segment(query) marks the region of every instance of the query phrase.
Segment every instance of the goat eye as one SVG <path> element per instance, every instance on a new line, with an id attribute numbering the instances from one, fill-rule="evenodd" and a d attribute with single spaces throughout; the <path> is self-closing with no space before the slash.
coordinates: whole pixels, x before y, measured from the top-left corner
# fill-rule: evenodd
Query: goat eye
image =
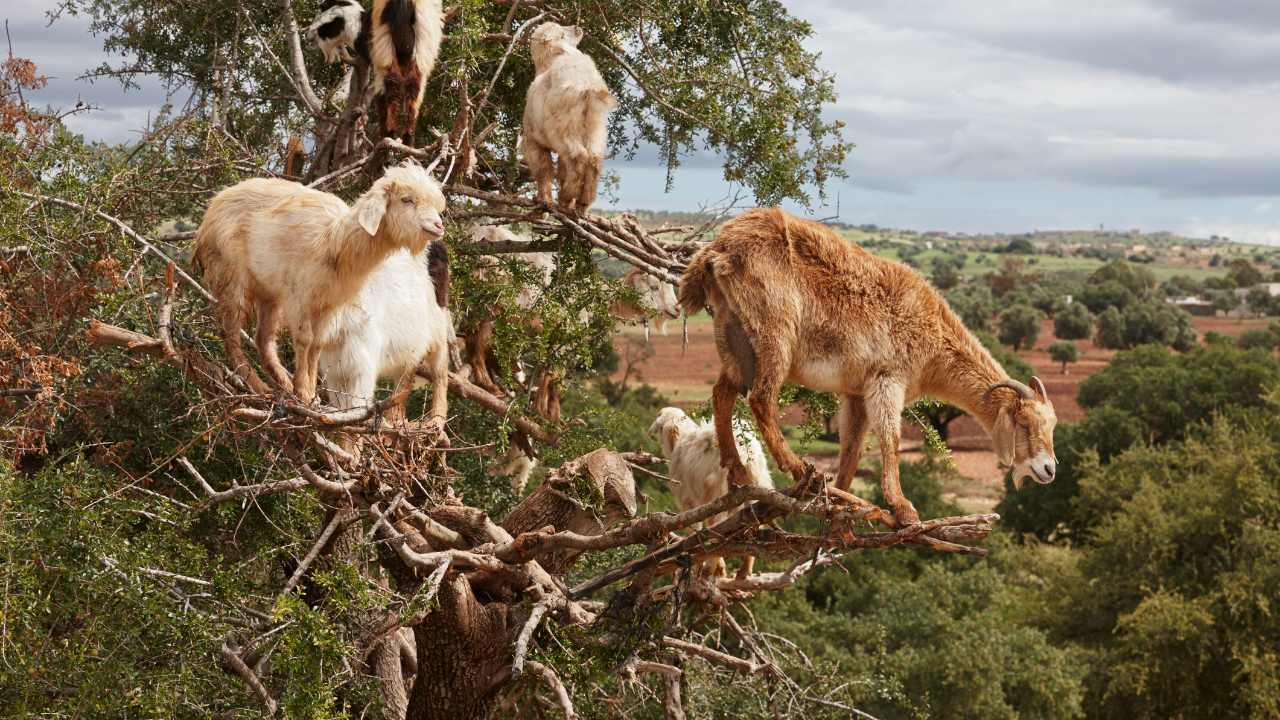
<path id="1" fill-rule="evenodd" d="M 410 197 L 407 196 L 402 198 L 402 202 L 406 204 L 410 204 L 410 205 L 414 203 L 414 198 Z"/>

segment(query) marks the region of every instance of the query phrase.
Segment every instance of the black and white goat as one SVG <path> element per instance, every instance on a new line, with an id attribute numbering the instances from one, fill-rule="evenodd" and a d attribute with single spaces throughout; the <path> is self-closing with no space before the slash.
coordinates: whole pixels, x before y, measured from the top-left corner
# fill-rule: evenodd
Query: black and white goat
<path id="1" fill-rule="evenodd" d="M 308 33 L 329 63 L 342 62 L 349 65 L 355 65 L 358 58 L 367 62 L 369 57 L 369 33 L 368 12 L 364 10 L 360 0 L 324 0 L 320 5 L 320 11 L 308 29 Z"/>

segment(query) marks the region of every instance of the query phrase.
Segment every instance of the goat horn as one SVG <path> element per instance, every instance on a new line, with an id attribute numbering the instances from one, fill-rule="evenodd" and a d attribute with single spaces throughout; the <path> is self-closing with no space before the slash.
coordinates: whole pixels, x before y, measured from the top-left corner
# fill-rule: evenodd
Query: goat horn
<path id="1" fill-rule="evenodd" d="M 1020 398 L 1027 400 L 1032 400 L 1036 398 L 1031 388 L 1022 382 L 1011 379 L 1007 379 L 993 384 L 984 392 L 984 398 L 995 390 L 1002 387 L 1011 389 L 1017 392 Z"/>
<path id="2" fill-rule="evenodd" d="M 1031 387 L 1035 390 L 1039 397 L 1042 397 L 1048 400 L 1048 393 L 1042 381 L 1037 377 L 1033 376 L 1030 381 Z"/>

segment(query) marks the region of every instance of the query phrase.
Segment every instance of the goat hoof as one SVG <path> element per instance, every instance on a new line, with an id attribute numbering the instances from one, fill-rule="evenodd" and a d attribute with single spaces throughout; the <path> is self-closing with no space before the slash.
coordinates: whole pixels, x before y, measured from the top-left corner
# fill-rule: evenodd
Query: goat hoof
<path id="1" fill-rule="evenodd" d="M 899 506 L 894 508 L 894 518 L 899 526 L 907 526 L 921 523 L 918 513 L 913 506 L 909 505 L 904 506 Z"/>

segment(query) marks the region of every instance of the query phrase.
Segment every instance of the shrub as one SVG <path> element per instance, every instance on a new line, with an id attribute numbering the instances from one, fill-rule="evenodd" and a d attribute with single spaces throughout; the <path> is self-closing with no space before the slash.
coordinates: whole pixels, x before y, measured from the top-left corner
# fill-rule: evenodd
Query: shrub
<path id="1" fill-rule="evenodd" d="M 1076 340 L 1088 338 L 1092 332 L 1093 317 L 1088 308 L 1081 302 L 1073 302 L 1055 316 L 1054 321 L 1054 333 L 1058 338 L 1066 340 Z"/>

